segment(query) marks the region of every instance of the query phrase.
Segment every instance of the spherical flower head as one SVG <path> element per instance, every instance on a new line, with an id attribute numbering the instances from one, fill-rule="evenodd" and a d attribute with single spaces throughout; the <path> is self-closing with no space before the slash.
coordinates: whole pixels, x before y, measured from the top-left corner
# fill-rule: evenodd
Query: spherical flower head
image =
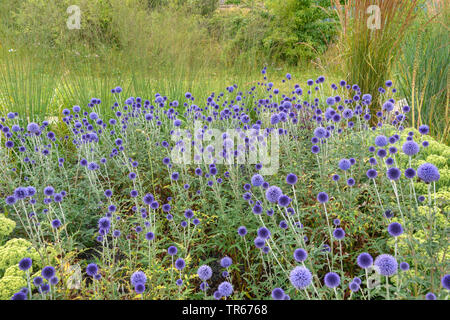
<path id="1" fill-rule="evenodd" d="M 95 276 L 98 272 L 98 268 L 97 264 L 93 263 L 89 264 L 86 268 L 86 271 L 87 275 L 91 276 L 91 277 Z"/>
<path id="2" fill-rule="evenodd" d="M 281 195 L 278 200 L 278 204 L 282 207 L 286 207 L 290 204 L 291 200 L 288 196 L 284 195 Z"/>
<path id="3" fill-rule="evenodd" d="M 130 279 L 131 283 L 133 286 L 137 286 L 139 284 L 145 284 L 147 280 L 146 274 L 142 271 L 137 271 L 133 273 Z"/>
<path id="4" fill-rule="evenodd" d="M 340 277 L 337 273 L 333 272 L 330 272 L 326 274 L 324 279 L 324 283 L 327 287 L 332 288 L 339 286 L 340 282 Z"/>
<path id="5" fill-rule="evenodd" d="M 308 254 L 306 250 L 299 248 L 300 249 L 296 249 L 293 254 L 294 258 L 297 262 L 302 262 L 306 260 L 308 256 Z"/>
<path id="6" fill-rule="evenodd" d="M 54 267 L 50 266 L 46 266 L 42 269 L 41 274 L 44 279 L 48 280 L 55 276 L 55 271 Z"/>
<path id="7" fill-rule="evenodd" d="M 357 283 L 359 286 L 362 282 L 361 279 L 358 277 L 354 277 L 356 278 L 353 278 L 352 282 Z"/>
<path id="8" fill-rule="evenodd" d="M 350 169 L 351 165 L 350 161 L 347 159 L 341 159 L 339 162 L 339 167 L 340 169 L 345 171 Z"/>
<path id="9" fill-rule="evenodd" d="M 145 292 L 145 284 L 143 283 L 139 283 L 135 285 L 135 292 L 138 294 L 143 294 L 141 293 Z"/>
<path id="10" fill-rule="evenodd" d="M 292 173 L 288 174 L 286 178 L 286 182 L 291 185 L 295 185 L 297 183 L 298 179 L 296 175 Z"/>
<path id="11" fill-rule="evenodd" d="M 251 179 L 251 184 L 256 187 L 257 187 L 261 186 L 264 182 L 264 178 L 259 174 L 255 174 Z"/>
<path id="12" fill-rule="evenodd" d="M 178 250 L 177 247 L 173 246 L 170 246 L 168 249 L 168 254 L 172 256 L 175 256 L 173 255 L 177 254 Z"/>
<path id="13" fill-rule="evenodd" d="M 247 230 L 245 226 L 240 226 L 238 229 L 238 234 L 242 237 L 246 235 L 247 234 Z"/>
<path id="14" fill-rule="evenodd" d="M 328 202 L 329 198 L 328 194 L 324 192 L 319 192 L 317 196 L 317 201 L 321 203 L 325 203 Z"/>
<path id="15" fill-rule="evenodd" d="M 408 271 L 410 269 L 410 265 L 406 262 L 401 262 L 400 265 L 399 264 L 401 270 L 404 271 Z"/>
<path id="16" fill-rule="evenodd" d="M 271 295 L 274 300 L 284 300 L 285 294 L 284 290 L 280 288 L 276 288 L 272 291 Z"/>
<path id="17" fill-rule="evenodd" d="M 11 297 L 11 300 L 27 300 L 27 296 L 26 293 L 24 293 L 20 291 L 16 293 Z"/>
<path id="18" fill-rule="evenodd" d="M 258 237 L 254 239 L 254 243 L 256 247 L 260 249 L 264 247 L 265 243 L 265 239 L 260 237 Z"/>
<path id="19" fill-rule="evenodd" d="M 385 276 L 390 276 L 394 275 L 397 271 L 398 267 L 398 264 L 396 260 L 392 255 L 387 254 L 383 254 L 378 256 L 375 260 L 374 264 L 377 268 L 377 272 L 382 275 Z"/>
<path id="20" fill-rule="evenodd" d="M 358 266 L 364 269 L 371 267 L 373 264 L 373 260 L 372 256 L 368 253 L 361 253 L 357 258 L 357 262 Z"/>
<path id="21" fill-rule="evenodd" d="M 420 165 L 417 170 L 417 176 L 422 180 L 427 183 L 428 183 L 440 180 L 440 175 L 439 171 L 437 167 L 430 163 L 427 163 Z"/>
<path id="22" fill-rule="evenodd" d="M 38 134 L 40 132 L 40 128 L 39 125 L 33 122 L 32 122 L 27 125 L 27 131 L 31 133 Z"/>
<path id="23" fill-rule="evenodd" d="M 412 156 L 416 154 L 420 151 L 420 147 L 419 146 L 416 142 L 412 141 L 407 141 L 403 144 L 402 149 L 403 151 L 406 155 L 411 156 Z"/>
<path id="24" fill-rule="evenodd" d="M 153 240 L 155 236 L 153 232 L 147 232 L 145 236 L 146 240 L 151 241 Z"/>
<path id="25" fill-rule="evenodd" d="M 271 238 L 270 237 L 271 233 L 269 229 L 265 227 L 260 227 L 257 232 L 258 236 L 259 237 L 265 239 Z"/>
<path id="26" fill-rule="evenodd" d="M 400 169 L 399 169 L 395 167 L 392 167 L 387 170 L 387 177 L 391 180 L 397 180 L 401 177 L 401 173 Z"/>
<path id="27" fill-rule="evenodd" d="M 213 295 L 216 300 L 220 300 L 222 296 L 220 292 L 219 291 L 215 291 Z"/>
<path id="28" fill-rule="evenodd" d="M 374 179 L 376 178 L 378 174 L 376 170 L 374 169 L 369 169 L 366 174 L 369 179 Z"/>
<path id="29" fill-rule="evenodd" d="M 426 294 L 425 297 L 426 300 L 437 300 L 437 298 L 435 294 L 431 292 L 430 292 Z"/>
<path id="30" fill-rule="evenodd" d="M 42 277 L 38 276 L 33 279 L 33 284 L 37 287 L 39 287 L 43 282 L 43 281 Z"/>
<path id="31" fill-rule="evenodd" d="M 314 132 L 315 137 L 318 137 L 316 138 L 321 139 L 325 137 L 327 133 L 327 130 L 326 129 L 322 127 L 319 127 L 315 129 Z"/>
<path id="32" fill-rule="evenodd" d="M 360 285 L 359 284 L 355 282 L 351 282 L 349 285 L 349 289 L 353 292 L 355 292 L 359 291 L 360 287 Z"/>
<path id="33" fill-rule="evenodd" d="M 320 152 L 320 147 L 316 145 L 313 145 L 311 148 L 311 152 L 314 154 L 316 154 Z"/>
<path id="34" fill-rule="evenodd" d="M 396 237 L 401 236 L 399 235 L 403 234 L 403 229 L 401 224 L 397 222 L 393 222 L 388 225 L 388 231 L 391 236 Z"/>
<path id="35" fill-rule="evenodd" d="M 290 274 L 289 278 L 291 283 L 295 288 L 300 289 L 304 289 L 310 285 L 312 281 L 312 275 L 310 271 L 306 267 L 300 266 L 296 266 L 290 273 Z"/>
<path id="36" fill-rule="evenodd" d="M 186 264 L 184 259 L 180 258 L 178 258 L 175 262 L 175 267 L 177 270 L 181 270 L 185 268 Z"/>
<path id="37" fill-rule="evenodd" d="M 108 230 L 110 230 L 109 229 L 111 225 L 110 219 L 106 217 L 103 217 L 99 219 L 98 224 L 99 229 Z"/>
<path id="38" fill-rule="evenodd" d="M 429 132 L 429 127 L 426 125 L 422 125 L 418 127 L 420 128 L 418 129 L 421 134 L 424 135 L 428 134 Z"/>
<path id="39" fill-rule="evenodd" d="M 345 236 L 345 231 L 341 228 L 336 228 L 333 232 L 333 234 L 334 238 L 338 240 L 342 240 Z"/>
<path id="40" fill-rule="evenodd" d="M 26 271 L 31 268 L 32 264 L 32 259 L 27 257 L 28 258 L 24 258 L 19 261 L 19 269 L 23 271 Z"/>
<path id="41" fill-rule="evenodd" d="M 375 138 L 375 144 L 379 147 L 383 147 L 387 145 L 388 144 L 388 140 L 385 135 L 380 135 Z"/>
<path id="42" fill-rule="evenodd" d="M 212 270 L 209 266 L 205 265 L 203 265 L 198 268 L 197 273 L 199 277 L 202 281 L 205 281 L 211 278 L 212 274 Z"/>
<path id="43" fill-rule="evenodd" d="M 218 290 L 222 296 L 228 297 L 229 296 L 233 293 L 233 287 L 229 282 L 225 281 L 218 285 Z"/>
<path id="44" fill-rule="evenodd" d="M 231 266 L 232 264 L 232 259 L 229 257 L 225 257 L 221 259 L 220 264 L 223 268 L 227 268 Z"/>
<path id="45" fill-rule="evenodd" d="M 409 168 L 405 170 L 404 174 L 407 179 L 411 179 L 415 177 L 416 176 L 416 172 L 413 168 Z"/>
<path id="46" fill-rule="evenodd" d="M 450 274 L 447 274 L 443 276 L 441 280 L 442 287 L 447 290 L 450 290 Z"/>
<path id="47" fill-rule="evenodd" d="M 61 221 L 59 219 L 55 219 L 53 220 L 52 220 L 51 224 L 53 228 L 57 229 L 58 228 L 61 226 Z"/>
<path id="48" fill-rule="evenodd" d="M 276 186 L 272 186 L 268 188 L 266 192 L 266 196 L 267 200 L 273 203 L 277 203 L 282 194 L 282 190 L 278 187 Z"/>

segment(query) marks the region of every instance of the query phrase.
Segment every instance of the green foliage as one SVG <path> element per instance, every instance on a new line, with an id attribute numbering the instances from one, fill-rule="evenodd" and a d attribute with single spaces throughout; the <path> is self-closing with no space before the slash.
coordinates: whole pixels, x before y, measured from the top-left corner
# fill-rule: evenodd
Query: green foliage
<path id="1" fill-rule="evenodd" d="M 27 283 L 22 277 L 14 276 L 8 276 L 6 277 L 0 278 L 0 300 L 10 300 L 13 295 L 17 292 L 24 287 L 26 287 Z"/>
<path id="2" fill-rule="evenodd" d="M 417 128 L 422 124 L 428 124 L 432 134 L 439 140 L 448 144 L 450 140 L 449 104 L 448 87 L 448 77 L 450 61 L 449 31 L 446 25 L 450 14 L 448 2 L 443 1 L 441 10 L 436 17 L 431 13 L 421 20 L 417 27 L 408 34 L 402 47 L 402 53 L 397 66 L 397 77 L 399 81 L 399 89 L 408 102 L 412 109 L 413 116 L 410 120 L 411 125 Z"/>
<path id="3" fill-rule="evenodd" d="M 283 1 L 273 0 L 266 0 L 267 6 L 272 17 L 272 21 L 267 35 L 264 40 L 264 46 L 272 49 L 275 58 L 295 65 L 302 61 L 314 59 L 318 54 L 325 52 L 329 43 L 333 40 L 335 33 L 335 23 L 330 19 L 331 15 L 320 6 L 328 6 L 330 1 L 296 0 L 287 0 Z"/>

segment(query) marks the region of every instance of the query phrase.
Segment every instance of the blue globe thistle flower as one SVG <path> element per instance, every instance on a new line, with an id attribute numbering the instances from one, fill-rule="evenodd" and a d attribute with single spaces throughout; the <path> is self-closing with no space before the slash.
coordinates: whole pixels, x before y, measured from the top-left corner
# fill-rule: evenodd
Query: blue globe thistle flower
<path id="1" fill-rule="evenodd" d="M 184 259 L 180 258 L 178 258 L 175 262 L 175 268 L 179 270 L 181 270 L 185 268 L 186 264 Z"/>
<path id="2" fill-rule="evenodd" d="M 332 180 L 335 181 L 339 181 L 340 180 L 340 176 L 337 174 L 336 174 L 332 176 Z"/>
<path id="3" fill-rule="evenodd" d="M 355 282 L 351 282 L 349 285 L 349 289 L 353 292 L 355 292 L 359 291 L 360 287 L 360 285 L 359 284 Z"/>
<path id="4" fill-rule="evenodd" d="M 170 246 L 168 249 L 168 254 L 172 256 L 175 256 L 173 255 L 177 254 L 178 250 L 177 247 L 173 246 Z"/>
<path id="5" fill-rule="evenodd" d="M 346 171 L 350 169 L 351 165 L 350 161 L 347 159 L 341 159 L 339 162 L 339 168 L 342 170 Z"/>
<path id="6" fill-rule="evenodd" d="M 137 294 L 143 294 L 141 293 L 145 292 L 146 288 L 144 283 L 139 283 L 137 284 L 136 284 L 134 289 Z"/>
<path id="7" fill-rule="evenodd" d="M 312 281 L 312 275 L 310 271 L 306 267 L 298 266 L 297 265 L 290 273 L 289 278 L 291 283 L 295 288 L 300 289 L 304 289 L 310 285 Z"/>
<path id="8" fill-rule="evenodd" d="M 322 127 L 319 127 L 315 129 L 314 132 L 315 137 L 319 138 L 317 139 L 321 139 L 325 138 L 327 131 L 326 129 Z"/>
<path id="9" fill-rule="evenodd" d="M 38 134 L 40 133 L 40 129 L 39 125 L 33 122 L 32 122 L 27 125 L 27 131 L 34 134 Z"/>
<path id="10" fill-rule="evenodd" d="M 256 204 L 252 209 L 253 213 L 257 215 L 261 214 L 263 210 L 262 206 L 261 206 L 258 204 Z"/>
<path id="11" fill-rule="evenodd" d="M 382 109 L 385 111 L 390 112 L 394 109 L 394 104 L 392 102 L 388 101 L 383 105 Z"/>
<path id="12" fill-rule="evenodd" d="M 225 281 L 218 285 L 218 290 L 222 296 L 228 297 L 229 296 L 233 293 L 233 287 L 229 282 Z"/>
<path id="13" fill-rule="evenodd" d="M 355 180 L 353 178 L 349 178 L 347 181 L 347 185 L 351 187 L 351 186 L 355 185 Z"/>
<path id="14" fill-rule="evenodd" d="M 372 256 L 368 253 L 364 253 L 366 252 L 362 253 L 357 257 L 357 262 L 358 266 L 364 269 L 366 269 L 372 266 L 373 264 L 373 260 Z"/>
<path id="15" fill-rule="evenodd" d="M 317 201 L 321 203 L 325 203 L 328 202 L 329 198 L 328 194 L 324 192 L 319 192 L 317 196 Z"/>
<path id="16" fill-rule="evenodd" d="M 198 268 L 197 273 L 199 277 L 202 281 L 205 281 L 211 278 L 212 274 L 212 269 L 207 265 L 203 265 Z"/>
<path id="17" fill-rule="evenodd" d="M 353 278 L 352 282 L 357 283 L 359 286 L 362 282 L 361 279 L 358 277 L 354 277 L 356 278 Z"/>
<path id="18" fill-rule="evenodd" d="M 229 257 L 225 257 L 221 259 L 220 264 L 223 268 L 227 268 L 231 266 L 232 264 L 232 259 Z"/>
<path id="19" fill-rule="evenodd" d="M 440 174 L 437 168 L 437 167 L 430 163 L 427 163 L 420 165 L 417 170 L 417 176 L 422 180 L 427 183 L 438 181 L 440 178 Z"/>
<path id="20" fill-rule="evenodd" d="M 332 288 L 339 286 L 340 282 L 340 277 L 337 273 L 333 272 L 330 272 L 326 274 L 324 278 L 324 283 L 327 287 Z"/>
<path id="21" fill-rule="evenodd" d="M 288 196 L 284 195 L 281 195 L 278 200 L 278 204 L 282 207 L 286 207 L 290 204 L 291 200 Z"/>
<path id="22" fill-rule="evenodd" d="M 40 287 L 38 286 L 42 285 L 43 281 L 42 277 L 38 276 L 33 279 L 33 283 L 36 287 Z"/>
<path id="23" fill-rule="evenodd" d="M 13 205 L 17 202 L 17 198 L 14 196 L 8 196 L 7 198 L 6 196 L 5 202 L 9 205 Z"/>
<path id="24" fill-rule="evenodd" d="M 106 217 L 103 217 L 99 219 L 98 224 L 99 229 L 108 230 L 110 229 L 111 223 L 110 219 Z"/>
<path id="25" fill-rule="evenodd" d="M 298 179 L 296 175 L 292 173 L 288 174 L 286 178 L 286 182 L 291 185 L 295 185 L 297 183 Z"/>
<path id="26" fill-rule="evenodd" d="M 238 229 L 238 234 L 242 237 L 246 235 L 247 234 L 247 230 L 245 226 L 240 226 Z"/>
<path id="27" fill-rule="evenodd" d="M 93 263 L 89 264 L 86 268 L 86 271 L 87 275 L 91 276 L 91 277 L 95 276 L 98 272 L 98 268 L 97 264 Z"/>
<path id="28" fill-rule="evenodd" d="M 131 284 L 136 287 L 139 284 L 145 284 L 147 280 L 146 274 L 142 271 L 137 271 L 133 273 L 130 279 Z"/>
<path id="29" fill-rule="evenodd" d="M 58 284 L 59 280 L 59 278 L 55 276 L 53 277 L 49 280 L 49 282 L 50 284 L 54 286 L 54 285 Z"/>
<path id="30" fill-rule="evenodd" d="M 46 266 L 42 269 L 41 274 L 44 279 L 48 280 L 55 276 L 55 271 L 54 267 L 50 266 Z"/>
<path id="31" fill-rule="evenodd" d="M 366 174 L 369 179 L 374 179 L 376 178 L 378 174 L 376 170 L 374 169 L 369 169 Z"/>
<path id="32" fill-rule="evenodd" d="M 390 276 L 394 275 L 397 271 L 398 267 L 398 263 L 394 257 L 388 254 L 383 254 L 378 256 L 375 260 L 374 264 L 377 268 L 377 272 L 382 275 L 385 276 Z"/>
<path id="33" fill-rule="evenodd" d="M 313 145 L 311 148 L 311 152 L 314 154 L 316 154 L 320 152 L 320 147 L 316 145 Z"/>
<path id="34" fill-rule="evenodd" d="M 222 294 L 218 291 L 215 291 L 213 295 L 213 296 L 216 300 L 220 300 L 222 298 Z"/>
<path id="35" fill-rule="evenodd" d="M 401 262 L 400 265 L 399 264 L 401 270 L 404 271 L 408 271 L 410 269 L 410 265 L 406 262 Z"/>
<path id="36" fill-rule="evenodd" d="M 393 222 L 388 225 L 388 231 L 391 236 L 396 237 L 401 236 L 399 235 L 403 234 L 403 229 L 401 224 L 397 222 Z"/>
<path id="37" fill-rule="evenodd" d="M 382 135 L 375 137 L 375 144 L 379 147 L 383 147 L 387 145 L 388 144 L 388 140 L 387 140 L 386 136 Z"/>
<path id="38" fill-rule="evenodd" d="M 402 149 L 403 151 L 406 155 L 411 156 L 412 156 L 416 154 L 420 151 L 420 147 L 419 146 L 416 142 L 412 141 L 407 141 L 403 144 Z"/>
<path id="39" fill-rule="evenodd" d="M 258 236 L 259 237 L 263 239 L 268 239 L 271 235 L 271 233 L 269 229 L 265 227 L 260 227 L 257 232 Z"/>
<path id="40" fill-rule="evenodd" d="M 261 186 L 264 182 L 264 178 L 259 174 L 255 174 L 251 179 L 251 182 L 253 186 L 257 187 Z"/>
<path id="41" fill-rule="evenodd" d="M 45 283 L 43 284 L 39 287 L 39 291 L 43 293 L 45 293 L 49 291 L 50 289 L 50 288 L 49 284 Z"/>
<path id="42" fill-rule="evenodd" d="M 306 250 L 299 248 L 300 249 L 296 249 L 293 254 L 294 258 L 297 262 L 302 262 L 306 260 L 308 256 L 308 254 Z"/>
<path id="43" fill-rule="evenodd" d="M 340 219 L 335 219 L 334 218 L 333 223 L 335 226 L 339 226 L 341 222 Z"/>
<path id="44" fill-rule="evenodd" d="M 189 219 L 193 218 L 194 214 L 192 210 L 190 209 L 186 209 L 184 215 L 187 219 Z"/>
<path id="45" fill-rule="evenodd" d="M 61 225 L 61 221 L 58 219 L 54 219 L 51 223 L 52 227 L 55 229 L 59 228 Z"/>
<path id="46" fill-rule="evenodd" d="M 426 125 L 423 125 L 419 126 L 418 130 L 420 134 L 425 135 L 429 133 L 429 127 Z"/>
<path id="47" fill-rule="evenodd" d="M 11 300 L 27 300 L 27 295 L 25 293 L 21 292 L 19 292 L 15 293 L 12 297 Z"/>
<path id="48" fill-rule="evenodd" d="M 282 194 L 282 192 L 280 188 L 276 186 L 272 186 L 268 188 L 266 192 L 266 196 L 267 200 L 273 203 L 276 203 Z"/>
<path id="49" fill-rule="evenodd" d="M 333 234 L 334 238 L 338 240 L 342 240 L 345 236 L 345 231 L 341 228 L 336 228 L 333 232 Z"/>
<path id="50" fill-rule="evenodd" d="M 285 293 L 283 289 L 279 288 L 276 288 L 272 291 L 271 295 L 274 300 L 284 300 Z"/>
<path id="51" fill-rule="evenodd" d="M 146 240 L 151 241 L 153 240 L 155 236 L 153 232 L 147 232 L 145 236 Z"/>
<path id="52" fill-rule="evenodd" d="M 20 260 L 18 265 L 20 270 L 25 271 L 26 271 L 31 268 L 32 264 L 32 259 L 27 257 Z"/>
<path id="53" fill-rule="evenodd" d="M 254 239 L 254 243 L 256 247 L 260 249 L 264 247 L 265 243 L 265 239 L 260 237 L 258 237 Z"/>
<path id="54" fill-rule="evenodd" d="M 405 170 L 404 174 L 407 179 L 411 179 L 415 177 L 416 176 L 416 172 L 413 168 L 409 168 Z"/>
<path id="55" fill-rule="evenodd" d="M 392 167 L 388 169 L 386 175 L 387 173 L 387 177 L 391 180 L 397 180 L 401 177 L 401 173 L 400 169 L 399 169 L 395 167 Z"/>
<path id="56" fill-rule="evenodd" d="M 450 290 L 450 274 L 447 274 L 443 276 L 441 280 L 442 287 L 447 290 Z"/>
<path id="57" fill-rule="evenodd" d="M 15 189 L 14 194 L 15 198 L 19 200 L 25 199 L 28 195 L 28 193 L 27 188 L 23 187 L 19 187 Z"/>
<path id="58" fill-rule="evenodd" d="M 437 300 L 437 298 L 435 294 L 431 292 L 430 292 L 426 294 L 425 297 L 426 300 Z"/>

